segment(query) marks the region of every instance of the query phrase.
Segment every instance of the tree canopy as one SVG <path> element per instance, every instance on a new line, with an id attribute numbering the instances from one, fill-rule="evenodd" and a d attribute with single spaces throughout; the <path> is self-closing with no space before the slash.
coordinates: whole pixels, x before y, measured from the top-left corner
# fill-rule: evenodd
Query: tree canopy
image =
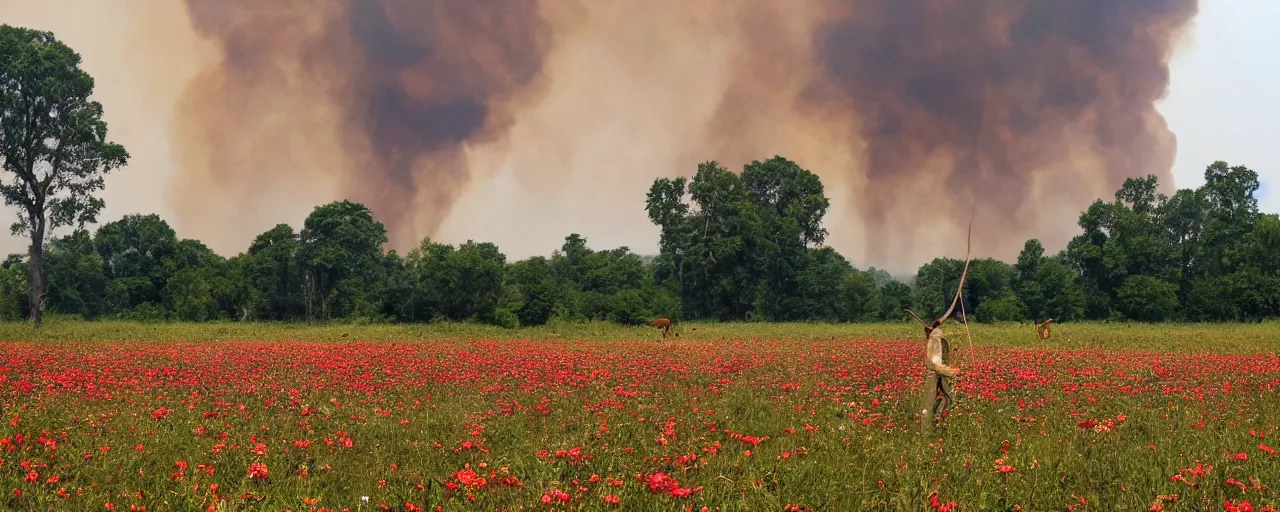
<path id="1" fill-rule="evenodd" d="M 49 281 L 49 308 L 58 314 L 146 320 L 485 322 L 509 327 L 592 319 L 638 325 L 660 316 L 674 319 L 862 322 L 907 320 L 903 307 L 933 317 L 945 310 L 964 262 L 940 257 L 920 266 L 914 275 L 901 281 L 876 268 L 860 269 L 824 243 L 826 231 L 821 223 L 829 205 L 818 175 L 777 156 L 732 172 L 716 162 L 702 163 L 692 177 L 656 178 L 648 192 L 645 208 L 661 234 L 656 256 L 643 256 L 626 247 L 594 249 L 585 237 L 570 233 L 554 253 L 511 262 L 493 243 L 471 241 L 455 246 L 427 239 L 404 256 L 383 249 L 387 230 L 364 205 L 344 200 L 316 207 L 298 230 L 282 223 L 257 236 L 243 253 L 225 259 L 195 240 L 183 239 L 159 216 L 137 214 L 53 239 L 43 264 Z M 973 260 L 962 305 L 970 318 L 981 322 L 1058 320 L 1177 321 L 1253 321 L 1280 316 L 1280 217 L 1260 213 L 1253 195 L 1259 185 L 1256 171 L 1216 161 L 1206 169 L 1206 184 L 1164 197 L 1154 176 L 1128 179 L 1111 199 L 1087 204 L 1078 219 L 1080 231 L 1063 250 L 1051 255 L 1039 240 L 1028 240 L 1015 261 Z M 0 265 L 0 317 L 25 318 L 31 305 L 27 257 L 13 254 Z"/>
<path id="2" fill-rule="evenodd" d="M 43 255 L 46 238 L 55 229 L 68 226 L 79 227 L 95 221 L 105 202 L 94 194 L 104 188 L 104 174 L 127 163 L 128 154 L 122 146 L 107 141 L 102 105 L 89 99 L 94 89 L 94 79 L 79 68 L 81 57 L 51 33 L 0 24 L 0 165 L 4 172 L 0 184 L 0 193 L 6 204 L 19 208 L 18 220 L 11 227 L 13 233 L 27 236 L 32 242 L 29 249 L 31 302 L 28 310 L 32 321 L 38 327 L 46 303 Z"/>

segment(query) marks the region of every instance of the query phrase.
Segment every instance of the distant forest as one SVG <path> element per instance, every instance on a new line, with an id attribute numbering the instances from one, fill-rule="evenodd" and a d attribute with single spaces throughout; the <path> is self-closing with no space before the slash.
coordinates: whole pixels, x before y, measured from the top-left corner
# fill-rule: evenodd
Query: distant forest
<path id="1" fill-rule="evenodd" d="M 827 233 L 821 223 L 830 205 L 818 176 L 781 156 L 749 163 L 737 174 L 712 161 L 700 164 L 693 178 L 655 179 L 647 195 L 645 211 L 662 232 L 657 257 L 644 258 L 625 247 L 595 251 L 581 235 L 570 234 L 552 255 L 510 262 L 494 243 L 469 242 L 456 246 L 425 240 L 406 255 L 385 251 L 386 230 L 365 205 L 343 200 L 314 208 L 300 230 L 282 223 L 256 237 L 244 253 L 223 258 L 197 240 L 181 239 L 159 215 L 130 215 L 88 231 L 105 204 L 99 196 L 107 173 L 126 167 L 130 156 L 124 147 L 108 140 L 102 105 L 93 100 L 94 79 L 80 68 L 81 56 L 49 32 L 0 24 L 0 196 L 17 214 L 11 231 L 33 241 L 26 254 L 9 255 L 0 266 L 0 320 L 28 319 L 38 328 L 46 311 L 88 319 L 385 322 L 475 321 L 510 327 L 540 325 L 552 320 L 605 320 L 635 325 L 659 316 L 679 320 L 867 322 L 907 320 L 904 307 L 926 316 L 940 316 L 958 282 L 962 261 L 936 257 L 904 283 L 875 268 L 860 269 L 823 243 Z M 1280 315 L 1280 219 L 1257 211 L 1258 174 L 1220 161 L 1206 167 L 1204 186 L 1162 196 L 1155 176 L 1127 179 L 1112 201 L 1096 200 L 1077 219 L 1082 232 L 1057 254 L 1048 256 L 1039 240 L 1029 240 L 1014 264 L 985 258 L 971 262 L 962 311 L 980 322 L 1057 320 L 1202 321 L 1254 321 Z M 50 238 L 60 228 L 72 228 L 68 235 Z"/>
<path id="2" fill-rule="evenodd" d="M 89 231 L 82 228 L 49 241 L 42 257 L 48 311 L 87 319 L 384 322 L 476 321 L 510 327 L 540 325 L 552 320 L 605 320 L 636 325 L 663 316 L 679 320 L 864 322 L 909 320 L 902 309 L 911 308 L 924 316 L 939 316 L 953 293 L 964 261 L 935 258 L 904 283 L 875 268 L 859 269 L 823 243 L 822 219 L 830 205 L 817 175 L 782 157 L 749 163 L 737 174 L 712 161 L 700 165 L 693 178 L 656 179 L 648 193 L 645 210 L 662 232 L 657 257 L 643 257 L 626 247 L 596 251 L 578 234 L 570 234 L 552 255 L 510 262 L 494 243 L 470 242 L 454 246 L 426 240 L 406 255 L 383 251 L 387 230 L 363 204 L 343 200 L 315 208 L 299 230 L 282 223 L 258 236 L 242 254 L 224 259 L 197 240 L 183 239 L 158 215 L 129 215 Z M 1280 218 L 1257 211 L 1258 174 L 1249 168 L 1217 162 L 1206 168 L 1204 186 L 1160 195 L 1155 176 L 1128 179 L 1110 201 L 1096 200 L 1079 215 L 1080 233 L 1058 254 L 1047 254 L 1038 240 L 1028 240 L 1015 263 L 975 258 L 966 284 L 964 307 L 971 319 L 982 322 L 1059 320 L 1196 321 L 1255 321 L 1280 315 Z M 31 302 L 29 256 L 13 254 L 0 265 L 0 319 L 27 319 Z"/>

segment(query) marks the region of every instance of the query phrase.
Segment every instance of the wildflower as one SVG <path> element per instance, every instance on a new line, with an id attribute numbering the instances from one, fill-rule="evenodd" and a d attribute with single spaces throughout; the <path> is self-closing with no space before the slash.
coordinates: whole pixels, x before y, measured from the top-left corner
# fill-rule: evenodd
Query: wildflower
<path id="1" fill-rule="evenodd" d="M 260 462 L 256 462 L 249 465 L 247 469 L 248 475 L 251 479 L 257 480 L 266 479 L 268 476 L 268 470 L 266 465 Z"/>
<path id="2" fill-rule="evenodd" d="M 1233 501 L 1235 500 L 1224 503 L 1224 508 L 1226 512 L 1256 512 L 1256 509 L 1247 501 Z"/>

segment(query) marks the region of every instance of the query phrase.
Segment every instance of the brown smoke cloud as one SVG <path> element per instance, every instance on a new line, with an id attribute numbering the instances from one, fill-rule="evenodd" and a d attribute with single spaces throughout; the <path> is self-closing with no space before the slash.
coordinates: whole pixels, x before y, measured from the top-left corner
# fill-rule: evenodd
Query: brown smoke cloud
<path id="1" fill-rule="evenodd" d="M 1009 227 L 979 230 L 986 251 L 1007 252 L 1021 243 L 1020 238 L 1050 231 L 1045 222 L 1068 227 L 1081 207 L 1093 198 L 1108 197 L 1126 177 L 1156 173 L 1169 190 L 1176 145 L 1154 103 L 1165 95 L 1175 34 L 1197 13 L 1197 0 L 1076 0 L 1065 2 L 1016 0 L 863 0 L 843 3 L 846 9 L 817 26 L 813 49 L 822 77 L 803 95 L 806 102 L 852 113 L 858 119 L 848 137 L 866 146 L 863 170 L 866 179 L 859 209 L 864 223 L 874 227 L 871 259 L 879 261 L 912 251 L 918 243 L 906 234 L 939 222 L 963 228 L 971 204 L 980 211 L 979 225 Z"/>
<path id="2" fill-rule="evenodd" d="M 394 248 L 410 248 L 425 235 L 455 243 L 470 238 L 495 241 L 511 258 L 548 253 L 570 232 L 583 233 L 595 247 L 625 245 L 650 253 L 658 235 L 643 213 L 644 193 L 655 176 L 691 175 L 698 161 L 716 159 L 732 167 L 781 153 L 820 174 L 834 203 L 827 219 L 830 245 L 859 262 L 905 272 L 941 253 L 959 255 L 970 206 L 976 206 L 974 255 L 1012 258 L 1027 237 L 1041 238 L 1052 250 L 1076 232 L 1075 218 L 1089 200 L 1110 196 L 1126 177 L 1153 173 L 1169 188 L 1176 143 L 1154 105 L 1165 93 L 1174 41 L 1198 10 L 1197 0 L 807 0 L 787 3 L 768 0 L 358 0 L 190 0 L 114 12 L 134 20 L 129 52 L 108 60 L 87 48 L 85 66 L 109 70 L 123 62 L 131 73 L 94 72 L 102 89 L 118 92 L 132 106 L 149 96 L 172 116 L 163 124 L 103 100 L 113 126 L 154 126 L 170 136 L 172 184 L 168 196 L 179 232 L 232 255 L 275 222 L 299 223 L 314 205 L 344 197 L 366 203 L 388 227 Z M 122 37 L 83 20 L 67 25 L 66 13 L 90 10 L 50 2 L 44 28 L 99 32 L 94 41 Z M 158 144 L 156 136 L 120 139 L 127 147 Z M 165 167 L 157 150 L 146 165 Z"/>
<path id="3" fill-rule="evenodd" d="M 265 203 L 320 175 L 338 187 L 334 195 L 366 203 L 389 228 L 391 237 L 401 246 L 412 245 L 420 232 L 433 233 L 448 214 L 451 204 L 470 180 L 464 144 L 485 143 L 500 137 L 512 122 L 513 110 L 535 87 L 552 35 L 534 0 L 457 1 L 443 0 L 330 0 L 324 1 L 188 0 L 188 13 L 195 31 L 218 44 L 222 58 L 191 86 L 177 116 L 187 123 L 177 140 L 185 152 L 182 164 L 195 176 L 184 182 L 182 209 L 187 216 L 203 216 L 217 204 Z"/>

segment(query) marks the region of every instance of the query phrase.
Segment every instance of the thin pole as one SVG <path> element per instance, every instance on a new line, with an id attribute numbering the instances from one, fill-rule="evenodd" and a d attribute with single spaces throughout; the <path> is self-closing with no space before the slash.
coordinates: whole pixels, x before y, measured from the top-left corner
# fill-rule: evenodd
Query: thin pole
<path id="1" fill-rule="evenodd" d="M 966 336 L 968 340 L 970 349 L 970 362 L 971 366 L 975 365 L 975 357 L 969 325 L 967 321 L 967 317 L 965 313 L 965 307 L 962 288 L 961 286 L 960 295 L 960 310 L 962 322 L 965 324 Z"/>

